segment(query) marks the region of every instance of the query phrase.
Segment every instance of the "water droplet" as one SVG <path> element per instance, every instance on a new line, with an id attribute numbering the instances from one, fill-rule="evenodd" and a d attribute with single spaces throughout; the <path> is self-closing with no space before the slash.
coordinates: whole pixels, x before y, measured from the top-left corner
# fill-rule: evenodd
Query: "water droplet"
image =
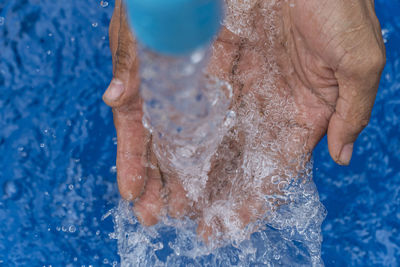
<path id="1" fill-rule="evenodd" d="M 75 189 L 74 188 L 74 185 L 71 184 L 67 187 L 71 190 Z"/>
<path id="2" fill-rule="evenodd" d="M 76 227 L 73 225 L 71 225 L 68 230 L 69 230 L 70 233 L 74 233 L 76 231 Z"/>
<path id="3" fill-rule="evenodd" d="M 230 110 L 227 114 L 224 122 L 224 126 L 228 128 L 230 128 L 234 125 L 236 118 L 236 113 L 234 111 Z"/>
<path id="4" fill-rule="evenodd" d="M 101 7 L 106 8 L 104 7 L 108 7 L 109 3 L 106 1 L 101 1 L 100 3 Z"/>
<path id="5" fill-rule="evenodd" d="M 116 166 L 112 166 L 110 169 L 110 172 L 114 174 L 115 172 L 116 174 L 117 170 Z"/>
<path id="6" fill-rule="evenodd" d="M 48 54 L 46 55 L 51 55 L 52 51 L 50 50 L 49 49 L 46 53 Z"/>
<path id="7" fill-rule="evenodd" d="M 98 23 L 97 22 L 93 22 L 92 25 L 92 27 L 96 28 L 98 25 Z"/>
<path id="8" fill-rule="evenodd" d="M 389 32 L 390 34 L 389 30 L 384 28 L 381 32 L 383 37 L 384 43 L 387 43 L 389 36 Z"/>
<path id="9" fill-rule="evenodd" d="M 271 177 L 271 183 L 273 184 L 277 184 L 281 181 L 280 180 L 279 176 L 275 175 Z"/>
<path id="10" fill-rule="evenodd" d="M 44 148 L 45 146 L 44 142 L 43 144 L 42 142 L 40 145 L 41 148 Z"/>

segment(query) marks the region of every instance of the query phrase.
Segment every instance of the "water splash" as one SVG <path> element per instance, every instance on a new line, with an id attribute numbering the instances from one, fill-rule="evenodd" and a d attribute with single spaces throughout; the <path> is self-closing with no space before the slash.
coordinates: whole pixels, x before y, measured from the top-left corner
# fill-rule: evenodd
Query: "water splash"
<path id="1" fill-rule="evenodd" d="M 199 182 L 186 176 L 179 177 L 183 184 L 188 198 L 196 210 L 202 211 L 202 218 L 194 221 L 187 219 L 179 221 L 161 217 L 161 222 L 153 228 L 142 228 L 132 213 L 130 205 L 123 202 L 112 212 L 116 230 L 112 237 L 118 240 L 122 266 L 177 266 L 181 265 L 204 266 L 243 266 L 260 265 L 321 266 L 321 225 L 326 212 L 319 200 L 318 194 L 312 179 L 312 161 L 305 144 L 311 129 L 297 123 L 298 111 L 290 91 L 278 82 L 282 77 L 275 55 L 275 41 L 279 35 L 279 1 L 265 1 L 227 0 L 227 15 L 224 24 L 226 28 L 214 45 L 208 73 L 232 84 L 234 99 L 231 109 L 235 116 L 230 122 L 229 130 L 220 133 L 220 143 L 213 157 L 208 159 L 210 168 L 198 194 Z M 161 172 L 169 172 L 180 163 L 162 156 L 158 146 L 154 146 Z M 205 225 L 204 229 L 210 229 L 211 237 L 207 246 L 196 236 L 197 225 Z M 195 171 L 191 171 L 192 177 L 199 174 Z"/>

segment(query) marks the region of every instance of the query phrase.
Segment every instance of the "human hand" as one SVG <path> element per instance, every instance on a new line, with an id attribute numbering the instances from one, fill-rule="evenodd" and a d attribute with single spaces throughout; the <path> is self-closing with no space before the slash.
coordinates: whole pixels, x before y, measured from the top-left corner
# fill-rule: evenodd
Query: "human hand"
<path id="1" fill-rule="evenodd" d="M 282 2 L 283 32 L 282 39 L 287 57 L 281 63 L 291 74 L 286 75 L 287 84 L 293 89 L 296 101 L 301 110 L 302 116 L 300 120 L 313 122 L 315 130 L 310 141 L 310 148 L 314 147 L 322 136 L 327 132 L 329 149 L 332 159 L 342 165 L 348 165 L 352 156 L 354 142 L 360 133 L 368 123 L 377 92 L 381 74 L 385 63 L 385 48 L 382 37 L 380 25 L 375 13 L 373 0 L 291 0 Z"/>
<path id="2" fill-rule="evenodd" d="M 277 94 L 294 101 L 297 111 L 292 119 L 290 116 L 273 116 L 267 112 L 275 109 L 284 112 L 282 108 L 266 104 L 267 117 L 263 124 L 271 127 L 259 127 L 258 132 L 265 132 L 275 126 L 274 120 L 288 120 L 288 125 L 270 131 L 266 138 L 273 140 L 283 148 L 281 154 L 271 153 L 271 149 L 267 149 L 262 152 L 268 156 L 268 160 L 277 163 L 277 167 L 292 173 L 285 178 L 286 173 L 281 170 L 274 174 L 280 176 L 283 181 L 291 176 L 296 178 L 296 172 L 305 168 L 300 156 L 311 152 L 322 137 L 327 133 L 329 150 L 333 160 L 342 165 L 348 165 L 352 155 L 353 145 L 358 135 L 368 123 L 378 87 L 380 76 L 385 63 L 385 49 L 378 20 L 375 15 L 373 1 L 300 0 L 281 1 L 277 6 L 261 2 L 253 1 L 253 7 L 248 11 L 252 15 L 242 14 L 232 16 L 234 20 L 239 20 L 238 25 L 244 26 L 249 25 L 253 28 L 249 30 L 240 29 L 236 32 L 246 38 L 240 42 L 240 48 L 235 65 L 230 73 L 237 77 L 233 83 L 240 84 L 243 96 L 257 89 L 254 84 L 266 78 L 275 68 L 263 72 L 264 67 L 274 65 L 270 58 L 274 57 L 279 70 L 273 82 L 276 88 Z M 213 176 L 214 169 L 210 173 L 209 190 L 212 196 L 210 207 L 224 199 L 226 195 L 234 196 L 229 202 L 237 202 L 233 218 L 239 218 L 243 228 L 247 223 L 263 217 L 269 207 L 264 205 L 262 195 L 285 194 L 278 185 L 274 185 L 268 175 L 262 179 L 264 188 L 253 187 L 249 192 L 237 190 L 237 183 L 221 181 L 222 174 Z M 214 235 L 215 223 L 205 222 L 204 208 L 203 218 L 200 222 L 200 231 L 206 240 L 209 235 Z M 216 216 L 220 224 L 217 228 L 225 230 L 236 219 L 228 220 L 227 212 Z M 217 60 L 212 63 L 218 66 L 219 62 L 228 66 L 226 61 Z M 272 13 L 277 9 L 275 19 L 268 12 Z M 241 177 L 247 184 L 250 177 Z M 268 101 L 273 102 L 280 97 L 276 96 Z M 292 138 L 282 138 L 290 132 Z M 299 163 L 290 166 L 290 161 Z M 273 26 L 263 24 L 269 21 Z M 223 66 L 213 68 L 223 70 Z M 223 184 L 225 188 L 221 188 L 217 184 Z M 229 75 L 220 74 L 226 79 Z M 234 30 L 239 27 L 231 26 Z M 242 22 L 239 17 L 244 17 Z"/>
<path id="3" fill-rule="evenodd" d="M 268 138 L 276 140 L 278 145 L 289 147 L 293 151 L 282 156 L 274 154 L 271 159 L 286 170 L 291 161 L 283 159 L 288 155 L 295 161 L 303 154 L 311 151 L 328 129 L 328 139 L 331 156 L 338 162 L 344 164 L 349 162 L 348 147 L 342 150 L 341 146 L 354 142 L 357 135 L 366 124 L 377 88 L 380 74 L 384 61 L 384 48 L 381 42 L 379 25 L 370 6 L 360 0 L 353 8 L 353 12 L 344 16 L 343 11 L 347 12 L 351 9 L 345 7 L 346 1 L 325 1 L 325 7 L 317 1 L 302 1 L 282 2 L 282 10 L 277 11 L 283 19 L 282 25 L 275 21 L 276 27 L 283 26 L 275 35 L 277 41 L 273 44 L 266 42 L 270 37 L 265 29 L 270 25 L 264 25 L 254 31 L 265 32 L 255 41 L 241 37 L 224 29 L 214 46 L 215 53 L 210 65 L 210 71 L 220 77 L 233 83 L 236 97 L 234 102 L 239 106 L 241 97 L 252 92 L 254 82 L 264 79 L 265 73 L 259 70 L 271 62 L 262 61 L 273 52 L 281 73 L 275 81 L 278 93 L 288 98 L 293 98 L 298 110 L 294 123 L 289 123 L 285 130 L 271 130 L 268 134 Z M 134 39 L 129 30 L 121 4 L 118 0 L 110 28 L 110 38 L 114 69 L 114 79 L 103 98 L 113 108 L 114 118 L 118 136 L 118 152 L 117 161 L 118 179 L 121 195 L 128 200 L 136 199 L 135 208 L 138 216 L 144 224 L 149 225 L 156 223 L 159 217 L 168 209 L 169 214 L 178 217 L 189 213 L 200 220 L 199 232 L 207 239 L 212 232 L 213 225 L 206 221 L 207 210 L 224 200 L 227 192 L 231 192 L 229 201 L 236 202 L 234 213 L 239 213 L 242 226 L 261 217 L 264 211 L 259 199 L 253 197 L 239 197 L 245 193 L 229 182 L 230 176 L 221 172 L 223 164 L 215 164 L 210 176 L 203 203 L 195 203 L 197 211 L 191 210 L 180 182 L 176 177 L 162 177 L 157 168 L 144 167 L 142 163 L 142 154 L 147 155 L 147 159 L 152 159 L 153 165 L 157 165 L 146 138 L 146 133 L 141 124 L 141 105 L 138 90 L 139 83 Z M 327 34 L 335 38 L 320 38 L 321 34 L 313 34 L 315 25 L 321 25 L 321 30 L 345 19 L 349 20 Z M 266 194 L 280 190 L 267 177 L 263 177 L 264 186 L 260 193 Z M 265 15 L 255 6 L 252 10 L 255 21 L 262 22 Z M 315 22 L 304 23 L 304 10 L 315 13 Z M 122 85 L 114 80 L 119 79 L 125 89 L 120 97 L 116 97 L 112 90 Z M 279 137 L 290 132 L 297 141 L 284 143 L 285 139 Z M 353 25 L 361 25 L 362 34 L 357 31 L 352 32 L 361 35 L 356 38 L 351 34 Z M 340 44 L 346 43 L 345 53 L 340 53 L 342 47 L 331 45 L 331 39 Z M 354 44 L 363 37 L 369 40 L 375 35 L 375 42 Z M 358 108 L 346 105 L 346 101 L 357 104 Z M 348 160 L 340 155 L 342 151 L 346 151 Z M 319 24 L 324 17 L 329 24 Z M 295 171 L 300 167 L 295 165 L 290 167 Z M 255 192 L 246 192 L 244 196 L 248 196 Z M 367 60 L 365 55 L 375 55 Z M 254 207 L 253 211 L 249 213 L 249 207 Z M 367 50 L 374 47 L 373 53 Z M 325 16 L 329 10 L 333 13 Z M 225 185 L 222 191 L 219 185 Z M 327 48 L 321 50 L 325 43 Z M 271 122 L 274 118 L 266 119 Z"/>

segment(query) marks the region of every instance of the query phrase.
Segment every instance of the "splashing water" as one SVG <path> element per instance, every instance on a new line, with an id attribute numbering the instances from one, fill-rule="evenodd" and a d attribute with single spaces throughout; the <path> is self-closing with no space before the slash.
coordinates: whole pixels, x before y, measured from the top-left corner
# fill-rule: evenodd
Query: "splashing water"
<path id="1" fill-rule="evenodd" d="M 110 212 L 113 217 L 115 232 L 109 236 L 118 240 L 118 252 L 121 259 L 121 266 L 282 266 L 323 266 L 320 254 L 321 235 L 319 230 L 321 222 L 325 216 L 324 209 L 318 199 L 314 184 L 310 182 L 303 184 L 293 185 L 292 196 L 296 201 L 280 209 L 272 219 L 273 223 L 265 225 L 263 229 L 252 234 L 249 239 L 212 249 L 204 245 L 196 236 L 196 224 L 189 219 L 183 220 L 164 219 L 163 222 L 148 228 L 141 226 L 134 215 L 130 204 L 124 201 L 120 202 L 119 206 Z"/>
<path id="2" fill-rule="evenodd" d="M 212 240 L 206 246 L 196 235 L 198 221 L 161 218 L 162 222 L 151 228 L 143 228 L 135 218 L 128 203 L 123 202 L 111 212 L 115 225 L 115 231 L 112 237 L 117 239 L 122 266 L 252 266 L 263 265 L 318 266 L 323 265 L 321 258 L 321 224 L 325 216 L 325 210 L 319 200 L 318 194 L 312 179 L 312 163 L 305 147 L 309 129 L 296 123 L 297 109 L 289 92 L 276 84 L 281 76 L 274 54 L 274 44 L 280 28 L 276 26 L 279 16 L 279 1 L 226 0 L 227 14 L 224 24 L 226 29 L 215 43 L 208 72 L 232 85 L 235 100 L 230 109 L 236 115 L 231 119 L 229 130 L 220 132 L 220 143 L 214 155 L 208 161 L 210 168 L 206 176 L 191 171 L 192 176 L 202 176 L 202 190 L 199 192 L 199 181 L 176 172 L 184 186 L 188 199 L 195 208 L 202 211 L 204 225 L 211 229 Z M 179 164 L 170 158 L 163 157 L 166 151 L 159 151 L 161 146 L 153 145 L 162 172 L 168 172 Z M 231 62 L 225 62 L 223 58 L 232 58 Z M 257 26 L 256 20 L 264 22 Z M 225 69 L 231 63 L 231 69 Z M 165 236 L 171 237 L 165 241 Z"/>

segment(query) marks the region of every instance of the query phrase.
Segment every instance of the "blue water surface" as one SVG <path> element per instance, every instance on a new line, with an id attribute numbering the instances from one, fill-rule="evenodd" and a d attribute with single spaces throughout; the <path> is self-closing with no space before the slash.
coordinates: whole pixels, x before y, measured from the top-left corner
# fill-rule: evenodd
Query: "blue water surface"
<path id="1" fill-rule="evenodd" d="M 115 159 L 116 142 L 110 109 L 102 103 L 101 96 L 111 77 L 112 70 L 107 31 L 114 1 L 80 0 L 59 1 L 51 0 L 0 0 L 0 266 L 101 266 L 118 264 L 117 242 L 107 236 L 114 230 L 111 218 L 101 219 L 106 212 L 117 205 L 119 200 L 114 163 Z M 400 47 L 400 2 L 396 0 L 376 0 L 376 4 L 386 43 L 388 60 L 370 123 L 356 143 L 354 157 L 350 167 L 338 167 L 329 157 L 325 140 L 316 148 L 314 173 L 321 199 L 329 213 L 323 225 L 323 256 L 326 266 L 400 266 Z"/>

